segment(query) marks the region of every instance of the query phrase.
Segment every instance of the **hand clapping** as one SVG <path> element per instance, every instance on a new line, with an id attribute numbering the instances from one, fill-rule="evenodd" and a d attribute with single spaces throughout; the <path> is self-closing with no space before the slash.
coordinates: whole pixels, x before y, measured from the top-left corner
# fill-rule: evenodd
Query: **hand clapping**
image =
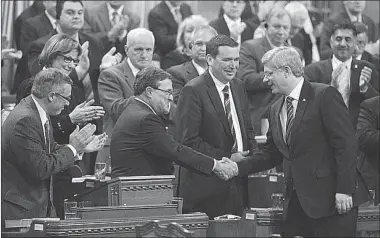
<path id="1" fill-rule="evenodd" d="M 359 77 L 359 82 L 360 92 L 366 93 L 365 92 L 367 91 L 369 82 L 371 79 L 371 77 L 372 69 L 366 66 L 363 66 L 365 67 L 361 70 L 360 79 Z"/>
<path id="2" fill-rule="evenodd" d="M 69 114 L 70 119 L 73 124 L 77 124 L 86 122 L 94 120 L 103 117 L 105 113 L 104 109 L 100 106 L 90 106 L 94 103 L 94 99 L 89 100 L 91 101 L 80 103 L 82 104 L 77 105 L 73 111 Z"/>
<path id="3" fill-rule="evenodd" d="M 102 133 L 102 134 L 94 136 L 92 141 L 84 148 L 84 152 L 87 153 L 91 152 L 98 151 L 103 148 L 104 145 L 108 137 L 109 136 L 105 133 Z"/>

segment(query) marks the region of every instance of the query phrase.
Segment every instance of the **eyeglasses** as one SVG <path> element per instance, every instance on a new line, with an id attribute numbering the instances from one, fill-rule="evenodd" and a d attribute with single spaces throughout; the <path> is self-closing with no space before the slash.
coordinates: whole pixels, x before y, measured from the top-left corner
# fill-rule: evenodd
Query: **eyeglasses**
<path id="1" fill-rule="evenodd" d="M 79 59 L 75 59 L 69 56 L 68 56 L 61 54 L 57 54 L 61 56 L 62 56 L 65 63 L 69 63 L 73 62 L 76 66 L 80 61 Z"/>
<path id="2" fill-rule="evenodd" d="M 274 73 L 275 72 L 283 68 L 281 67 L 280 67 L 276 69 L 271 72 L 265 72 L 264 70 L 264 78 L 272 78 L 272 77 Z"/>
<path id="3" fill-rule="evenodd" d="M 59 96 L 68 102 L 72 101 L 71 100 L 71 97 L 66 97 L 58 93 L 54 92 L 54 95 L 58 95 Z"/>
<path id="4" fill-rule="evenodd" d="M 165 90 L 157 88 L 152 88 L 166 93 L 170 96 L 172 96 L 173 95 L 173 91 L 171 90 Z"/>

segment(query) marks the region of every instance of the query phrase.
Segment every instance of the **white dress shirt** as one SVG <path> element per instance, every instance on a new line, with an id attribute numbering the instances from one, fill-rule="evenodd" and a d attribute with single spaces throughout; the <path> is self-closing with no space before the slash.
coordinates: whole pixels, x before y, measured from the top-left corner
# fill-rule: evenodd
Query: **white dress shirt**
<path id="1" fill-rule="evenodd" d="M 337 69 L 341 63 L 346 64 L 346 66 L 348 70 L 348 79 L 347 77 L 349 88 L 350 86 L 351 69 L 352 59 L 352 57 L 348 60 L 344 62 L 341 61 L 335 57 L 335 56 L 334 54 L 331 61 L 332 63 L 332 67 L 333 71 Z"/>
<path id="2" fill-rule="evenodd" d="M 130 60 L 130 58 L 127 58 L 127 62 L 130 68 L 131 69 L 134 76 L 135 78 L 137 74 L 140 70 L 134 66 Z"/>
<path id="3" fill-rule="evenodd" d="M 237 146 L 237 151 L 242 152 L 243 150 L 243 144 L 241 130 L 235 106 L 233 96 L 231 92 L 230 83 L 224 84 L 217 79 L 212 73 L 210 69 L 209 72 L 215 84 L 218 93 L 222 103 L 223 106 L 224 104 L 224 97 L 223 90 L 226 85 L 230 86 L 229 87 L 229 97 L 230 101 L 231 113 L 234 129 L 235 129 Z M 224 109 L 225 111 L 225 107 L 223 107 Z"/>
<path id="4" fill-rule="evenodd" d="M 57 21 L 56 18 L 50 15 L 47 10 L 45 10 L 45 14 L 50 22 L 53 28 L 54 29 L 55 29 L 57 25 Z"/>
<path id="5" fill-rule="evenodd" d="M 239 27 L 241 23 L 241 18 L 239 17 L 238 19 L 234 20 L 230 18 L 225 14 L 223 14 L 223 18 L 224 18 L 226 22 L 230 32 L 233 32 L 234 31 L 233 27 L 234 29 L 234 25 L 235 23 L 235 27 Z M 240 46 L 241 44 L 241 34 L 239 34 L 237 39 L 237 43 L 238 42 Z"/>
<path id="6" fill-rule="evenodd" d="M 113 23 L 113 13 L 116 12 L 119 17 L 120 20 L 123 16 L 123 14 L 124 4 L 120 4 L 122 5 L 116 10 L 114 8 L 113 9 L 109 3 L 106 4 L 108 11 L 109 19 L 112 25 Z M 122 34 L 119 37 L 120 42 L 127 34 L 127 30 L 124 30 Z"/>
<path id="7" fill-rule="evenodd" d="M 293 118 L 295 118 L 295 116 L 297 108 L 300 95 L 301 91 L 304 81 L 303 77 L 302 79 L 296 86 L 288 96 L 294 99 L 292 102 L 293 108 Z M 280 112 L 280 118 L 282 129 L 283 138 L 286 143 L 286 134 L 287 114 L 287 109 L 286 100 L 284 100 L 283 105 Z"/>

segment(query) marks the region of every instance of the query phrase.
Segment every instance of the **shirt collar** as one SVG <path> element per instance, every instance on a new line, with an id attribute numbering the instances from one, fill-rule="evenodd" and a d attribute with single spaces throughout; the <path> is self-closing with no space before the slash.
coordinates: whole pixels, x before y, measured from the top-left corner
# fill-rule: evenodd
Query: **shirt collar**
<path id="1" fill-rule="evenodd" d="M 130 60 L 130 58 L 127 58 L 127 62 L 132 71 L 132 72 L 134 76 L 135 78 L 137 74 L 140 70 L 134 66 Z"/>
<path id="2" fill-rule="evenodd" d="M 175 14 L 175 10 L 180 8 L 180 6 L 174 6 L 169 2 L 171 1 L 164 1 L 168 7 L 171 12 L 173 13 L 174 12 Z"/>
<path id="3" fill-rule="evenodd" d="M 209 72 L 214 82 L 218 92 L 222 91 L 226 85 L 230 87 L 230 83 L 225 84 L 218 80 L 212 73 L 210 69 L 209 68 Z"/>
<path id="4" fill-rule="evenodd" d="M 288 96 L 289 97 L 290 97 L 298 101 L 300 96 L 301 91 L 304 80 L 304 79 L 303 77 L 300 81 Z"/>
<path id="5" fill-rule="evenodd" d="M 61 28 L 59 24 L 58 23 L 56 29 L 57 33 L 62 34 L 68 35 L 64 33 Z M 80 42 L 79 39 L 78 31 L 76 31 L 75 35 L 72 37 L 70 38 L 72 38 L 78 42 Z"/>
<path id="6" fill-rule="evenodd" d="M 35 95 L 31 95 L 32 99 L 34 102 L 37 108 L 43 128 L 44 128 L 44 123 L 45 125 L 46 121 L 48 121 L 47 113 L 45 111 L 38 102 L 34 96 Z"/>
<path id="7" fill-rule="evenodd" d="M 192 62 L 192 63 L 196 69 L 198 73 L 198 75 L 204 74 L 203 73 L 207 70 L 205 69 L 194 61 L 193 59 Z"/>
<path id="8" fill-rule="evenodd" d="M 113 12 L 117 11 L 115 12 L 120 16 L 122 16 L 123 11 L 124 7 L 124 4 L 120 4 L 122 5 L 117 9 L 115 11 L 115 9 L 111 7 L 111 5 L 107 2 L 106 6 L 107 5 L 108 12 L 110 17 L 112 18 L 113 14 Z"/>
<path id="9" fill-rule="evenodd" d="M 358 13 L 360 14 L 356 16 L 350 13 L 350 12 L 346 7 L 346 11 L 349 17 L 351 22 L 357 22 L 355 21 L 360 22 L 362 22 L 362 13 Z"/>
<path id="10" fill-rule="evenodd" d="M 271 49 L 272 49 L 282 46 L 287 45 L 284 43 L 279 46 L 275 46 L 274 43 L 273 45 L 267 34 L 265 34 L 265 36 L 268 42 L 271 47 Z"/>
<path id="11" fill-rule="evenodd" d="M 223 14 L 223 18 L 224 18 L 227 24 L 227 26 L 231 26 L 231 24 L 235 23 L 233 22 L 240 24 L 241 22 L 241 18 L 239 17 L 238 19 L 234 20 L 229 17 L 225 14 Z"/>
<path id="12" fill-rule="evenodd" d="M 144 104 L 149 108 L 150 108 L 155 115 L 157 115 L 154 109 L 146 102 L 140 99 L 141 98 L 134 97 L 135 100 L 140 102 Z"/>
<path id="13" fill-rule="evenodd" d="M 362 56 L 362 54 L 360 54 L 355 57 L 357 60 L 361 60 Z"/>
<path id="14" fill-rule="evenodd" d="M 57 19 L 50 15 L 48 11 L 46 10 L 45 9 L 45 14 L 53 27 L 54 30 L 57 26 Z"/>
<path id="15" fill-rule="evenodd" d="M 345 66 L 349 69 L 351 69 L 352 59 L 352 57 L 350 57 L 350 59 L 344 62 L 341 61 L 334 56 L 336 55 L 333 55 L 332 60 L 332 66 L 333 70 L 337 68 L 342 63 L 347 65 Z"/>

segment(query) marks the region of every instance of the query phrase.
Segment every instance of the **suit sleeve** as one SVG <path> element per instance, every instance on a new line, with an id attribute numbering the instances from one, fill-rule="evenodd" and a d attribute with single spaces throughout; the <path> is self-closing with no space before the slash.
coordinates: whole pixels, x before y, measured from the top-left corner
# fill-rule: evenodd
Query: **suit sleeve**
<path id="1" fill-rule="evenodd" d="M 173 69 L 173 67 L 172 67 L 168 69 L 167 70 L 168 74 L 169 73 L 173 76 L 172 80 L 173 92 L 173 97 L 174 103 L 176 103 L 177 104 L 179 97 L 181 91 L 185 84 L 185 83 L 182 77 L 181 76 L 180 72 L 177 71 Z"/>
<path id="2" fill-rule="evenodd" d="M 41 134 L 38 130 L 31 118 L 26 117 L 15 124 L 14 133 L 11 137 L 10 146 L 15 154 L 14 158 L 20 167 L 21 168 L 25 168 L 24 172 L 26 176 L 30 177 L 32 179 L 43 180 L 73 165 L 74 165 L 74 155 L 70 148 L 66 146 L 59 146 L 54 144 L 52 153 L 48 154 L 44 149 L 43 145 L 44 142 L 39 139 Z"/>
<path id="3" fill-rule="evenodd" d="M 213 147 L 202 139 L 201 135 L 202 113 L 202 107 L 200 99 L 198 94 L 191 86 L 186 86 L 182 89 L 181 96 L 179 99 L 177 107 L 176 120 L 176 137 L 177 141 L 198 151 L 204 154 L 209 155 L 217 159 L 224 157 L 230 157 L 230 154 L 226 152 L 222 149 Z"/>
<path id="4" fill-rule="evenodd" d="M 32 42 L 29 48 L 27 55 L 28 67 L 28 71 L 30 72 L 31 76 L 34 76 L 42 69 L 39 64 L 39 56 L 41 53 L 43 48 L 43 44 L 42 46 L 37 40 L 33 42 Z"/>
<path id="5" fill-rule="evenodd" d="M 176 34 L 170 35 L 168 34 L 168 30 L 165 25 L 165 23 L 161 17 L 155 12 L 150 12 L 148 16 L 148 20 L 149 28 L 153 33 L 156 41 L 156 45 L 159 51 L 160 52 L 164 55 L 171 51 L 171 50 L 175 49 L 176 41 Z"/>
<path id="6" fill-rule="evenodd" d="M 334 24 L 334 21 L 330 18 L 324 22 L 324 24 L 323 29 L 320 38 L 320 56 L 321 60 L 324 60 L 329 58 L 332 54 L 332 50 L 330 44 L 330 38 L 332 33 L 332 29 Z"/>
<path id="7" fill-rule="evenodd" d="M 31 27 L 29 22 L 27 21 L 25 21 L 21 28 L 20 41 L 20 47 L 23 53 L 26 54 L 28 51 L 30 44 L 34 41 L 38 39 L 38 36 L 34 30 L 36 30 L 32 27 Z"/>
<path id="8" fill-rule="evenodd" d="M 360 150 L 366 154 L 377 154 L 379 150 L 379 138 L 380 136 L 378 126 L 378 120 L 379 114 L 374 111 L 368 103 L 368 101 L 364 101 L 361 105 L 359 114 L 358 119 L 356 135 L 358 140 Z M 369 159 L 372 156 L 368 156 Z"/>
<path id="9" fill-rule="evenodd" d="M 141 123 L 141 127 L 142 133 L 148 137 L 148 142 L 145 147 L 146 152 L 153 155 L 157 157 L 164 158 L 173 161 L 177 164 L 184 167 L 198 172 L 203 174 L 210 175 L 212 171 L 214 164 L 214 159 L 196 151 L 186 146 L 182 145 L 175 141 L 173 137 L 166 132 L 164 125 L 161 119 L 156 115 L 151 114 L 144 118 L 144 119 Z"/>
<path id="10" fill-rule="evenodd" d="M 263 84 L 264 72 L 259 72 L 259 67 L 261 59 L 257 59 L 252 53 L 250 48 L 251 48 L 249 42 L 243 42 L 240 51 L 240 65 L 238 71 L 238 78 L 243 81 L 248 92 L 249 93 L 255 93 L 269 90 L 270 86 L 264 83 Z"/>
<path id="11" fill-rule="evenodd" d="M 125 98 L 125 96 L 117 79 L 115 74 L 107 70 L 101 72 L 98 83 L 99 87 L 99 93 L 100 103 L 104 108 L 107 114 L 109 114 L 114 121 L 118 121 L 117 120 L 123 111 L 126 105 L 129 98 Z"/>
<path id="12" fill-rule="evenodd" d="M 334 158 L 337 165 L 337 193 L 352 194 L 356 192 L 356 157 L 358 149 L 354 128 L 349 116 L 348 110 L 344 103 L 342 96 L 334 87 L 330 86 L 324 90 L 321 100 L 321 108 L 320 108 L 322 120 L 325 130 L 324 130 L 334 153 Z"/>
<path id="13" fill-rule="evenodd" d="M 239 171 L 239 176 L 246 176 L 251 173 L 255 173 L 267 170 L 272 168 L 276 166 L 282 162 L 282 155 L 276 146 L 273 140 L 271 125 L 270 125 L 267 134 L 266 133 L 267 138 L 266 142 L 260 150 L 256 149 L 253 154 L 245 159 L 238 162 L 237 163 Z M 273 116 L 272 114 L 268 116 Z M 271 113 L 271 111 L 268 112 Z M 270 123 L 270 119 L 269 122 Z"/>
<path id="14" fill-rule="evenodd" d="M 247 137 L 248 148 L 252 154 L 258 150 L 258 144 L 256 140 L 255 139 L 255 132 L 252 125 L 251 118 L 249 111 L 249 103 L 246 90 L 243 84 L 242 87 L 242 95 L 243 101 L 242 99 L 243 110 L 243 116 L 244 118 L 246 131 Z"/>
<path id="15" fill-rule="evenodd" d="M 368 67 L 370 67 L 372 71 L 371 76 L 371 80 L 368 89 L 364 95 L 365 99 L 368 99 L 377 96 L 379 96 L 379 80 L 380 80 L 378 72 L 376 68 L 373 64 L 369 63 Z"/>

